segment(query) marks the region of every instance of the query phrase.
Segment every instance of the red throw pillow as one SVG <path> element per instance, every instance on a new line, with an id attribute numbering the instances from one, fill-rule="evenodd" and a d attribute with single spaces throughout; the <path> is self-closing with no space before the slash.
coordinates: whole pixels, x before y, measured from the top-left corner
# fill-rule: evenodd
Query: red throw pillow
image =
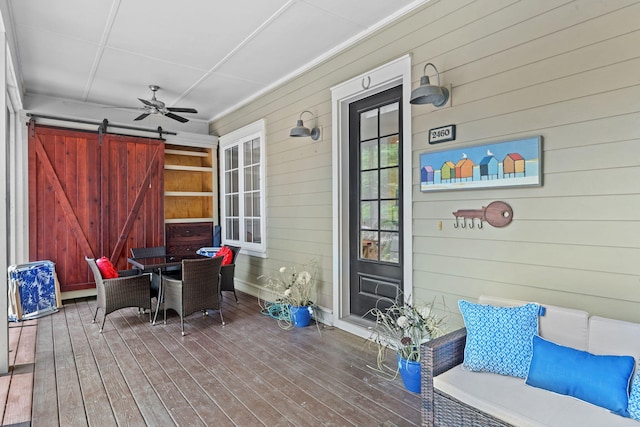
<path id="1" fill-rule="evenodd" d="M 223 256 L 222 266 L 223 265 L 227 265 L 232 263 L 233 261 L 233 254 L 232 250 L 228 247 L 224 246 L 215 254 L 216 258 L 218 256 Z"/>
<path id="2" fill-rule="evenodd" d="M 118 272 L 114 266 L 111 262 L 107 257 L 104 256 L 95 261 L 101 273 L 103 279 L 108 279 L 115 278 L 119 277 Z"/>

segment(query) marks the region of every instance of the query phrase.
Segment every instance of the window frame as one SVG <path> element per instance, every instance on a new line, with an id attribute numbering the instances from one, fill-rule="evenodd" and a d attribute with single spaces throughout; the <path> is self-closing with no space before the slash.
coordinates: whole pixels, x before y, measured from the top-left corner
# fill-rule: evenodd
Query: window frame
<path id="1" fill-rule="evenodd" d="M 219 137 L 219 154 L 218 159 L 220 175 L 220 184 L 219 201 L 220 207 L 221 243 L 240 246 L 245 254 L 266 258 L 266 179 L 265 121 L 262 119 Z M 261 243 L 247 242 L 245 228 L 245 199 L 244 170 L 245 164 L 243 144 L 255 139 L 259 139 L 260 160 L 259 164 L 260 222 Z M 238 146 L 238 186 L 239 232 L 240 240 L 226 239 L 226 194 L 226 173 L 225 156 L 226 150 Z"/>

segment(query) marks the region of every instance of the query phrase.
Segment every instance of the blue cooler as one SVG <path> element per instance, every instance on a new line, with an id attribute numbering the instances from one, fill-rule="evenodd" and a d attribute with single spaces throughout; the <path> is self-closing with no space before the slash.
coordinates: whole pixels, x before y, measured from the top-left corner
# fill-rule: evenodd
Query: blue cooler
<path id="1" fill-rule="evenodd" d="M 9 280 L 8 287 L 8 295 L 9 299 L 8 316 L 9 321 L 17 321 L 35 319 L 58 311 L 58 293 L 55 272 L 55 264 L 50 261 L 39 261 L 16 265 L 11 265 L 8 269 Z"/>
<path id="2" fill-rule="evenodd" d="M 202 247 L 195 252 L 198 254 L 204 256 L 210 257 L 214 257 L 217 252 L 222 248 L 219 247 Z"/>

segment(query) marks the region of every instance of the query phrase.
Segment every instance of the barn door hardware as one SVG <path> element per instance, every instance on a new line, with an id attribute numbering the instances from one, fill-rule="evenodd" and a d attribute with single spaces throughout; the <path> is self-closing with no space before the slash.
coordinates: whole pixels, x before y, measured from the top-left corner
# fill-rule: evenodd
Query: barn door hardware
<path id="1" fill-rule="evenodd" d="M 59 117 L 32 113 L 26 113 L 26 117 L 30 117 L 29 123 L 30 130 L 35 123 L 35 119 L 41 118 L 40 119 L 61 121 L 70 122 L 81 124 L 93 125 L 97 125 L 99 136 L 108 133 L 108 127 L 138 131 L 144 132 L 157 133 L 159 134 L 159 139 L 163 139 L 163 135 L 177 135 L 176 132 L 167 131 L 158 126 L 157 129 L 114 124 L 109 122 L 106 118 L 100 122 L 88 120 L 83 120 L 72 118 Z M 33 130 L 32 135 L 33 137 Z"/>
<path id="2" fill-rule="evenodd" d="M 454 228 L 467 228 L 467 226 L 472 229 L 476 227 L 475 220 L 477 219 L 479 222 L 477 226 L 479 229 L 483 229 L 483 222 L 485 221 L 494 227 L 504 227 L 511 223 L 513 216 L 513 211 L 509 204 L 501 201 L 495 201 L 480 209 L 467 209 L 459 210 L 453 213 L 456 219 L 454 226 Z M 469 218 L 470 223 L 466 223 Z M 462 222 L 460 222 L 460 218 L 462 218 Z"/>

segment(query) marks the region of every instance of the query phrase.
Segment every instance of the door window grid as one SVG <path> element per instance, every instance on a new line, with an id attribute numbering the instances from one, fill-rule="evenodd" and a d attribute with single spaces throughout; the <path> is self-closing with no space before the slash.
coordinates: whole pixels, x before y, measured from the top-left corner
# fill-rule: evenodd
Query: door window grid
<path id="1" fill-rule="evenodd" d="M 360 119 L 360 225 L 361 259 L 399 263 L 399 186 L 400 182 L 399 165 L 399 129 L 398 102 L 361 113 Z"/>

